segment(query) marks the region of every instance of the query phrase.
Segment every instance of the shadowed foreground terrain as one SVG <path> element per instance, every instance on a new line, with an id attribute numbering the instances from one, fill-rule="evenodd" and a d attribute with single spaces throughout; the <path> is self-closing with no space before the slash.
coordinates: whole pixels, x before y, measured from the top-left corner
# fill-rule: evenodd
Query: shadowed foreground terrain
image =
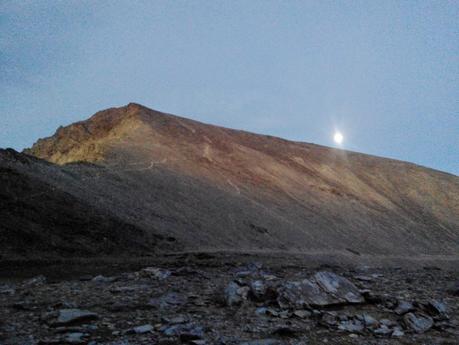
<path id="1" fill-rule="evenodd" d="M 60 128 L 52 137 L 41 139 L 23 154 L 10 149 L 0 151 L 0 345 L 70 344 L 113 345 L 162 344 L 280 345 L 285 344 L 458 344 L 459 177 L 409 163 L 208 125 L 131 104 L 124 107 L 104 110 L 84 121 Z"/>
<path id="2" fill-rule="evenodd" d="M 432 266 L 423 268 L 371 268 L 363 266 L 355 268 L 325 265 L 311 267 L 309 262 L 287 257 L 273 257 L 188 254 L 167 256 L 156 262 L 157 266 L 145 266 L 124 271 L 115 265 L 107 265 L 94 268 L 91 274 L 78 273 L 75 267 L 69 273 L 69 266 L 62 266 L 59 274 L 51 274 L 51 270 L 45 271 L 47 276 L 38 276 L 24 280 L 8 280 L 0 285 L 0 344 L 89 344 L 93 345 L 182 344 L 254 345 L 359 344 L 427 344 L 457 345 L 459 316 L 459 282 L 457 273 Z"/>

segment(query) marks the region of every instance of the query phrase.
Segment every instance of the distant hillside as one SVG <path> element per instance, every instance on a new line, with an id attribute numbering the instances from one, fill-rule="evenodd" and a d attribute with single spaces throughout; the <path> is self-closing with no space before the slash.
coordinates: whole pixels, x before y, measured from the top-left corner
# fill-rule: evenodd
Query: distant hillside
<path id="1" fill-rule="evenodd" d="M 0 165 L 3 179 L 8 181 L 9 190 L 0 188 L 10 206 L 15 198 L 15 207 L 2 208 L 0 217 L 11 218 L 12 225 L 7 228 L 8 243 L 12 243 L 29 231 L 31 238 L 45 229 L 47 238 L 55 238 L 59 245 L 44 241 L 51 247 L 61 248 L 66 243 L 81 243 L 75 252 L 91 247 L 85 239 L 100 241 L 97 234 L 112 234 L 109 242 L 127 249 L 142 248 L 142 252 L 185 250 L 278 250 L 290 252 L 323 252 L 344 251 L 375 255 L 457 255 L 459 251 L 459 177 L 408 163 L 320 146 L 218 127 L 155 111 L 136 104 L 130 104 L 124 107 L 107 109 L 96 114 L 88 120 L 59 129 L 52 137 L 40 140 L 24 153 L 55 164 L 51 164 L 19 154 L 18 162 L 12 161 L 6 151 L 0 152 Z M 76 218 L 74 225 L 48 221 L 53 215 L 65 213 Z M 84 232 L 77 231 L 85 220 L 93 225 Z M 29 195 L 43 191 L 46 198 L 28 199 Z M 87 219 L 88 209 L 97 210 L 94 219 Z"/>

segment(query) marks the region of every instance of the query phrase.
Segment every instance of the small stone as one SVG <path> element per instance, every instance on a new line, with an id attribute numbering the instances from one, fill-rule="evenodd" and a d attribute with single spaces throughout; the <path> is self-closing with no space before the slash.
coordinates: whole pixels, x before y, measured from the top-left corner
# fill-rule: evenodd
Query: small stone
<path id="1" fill-rule="evenodd" d="M 295 310 L 293 313 L 293 315 L 297 316 L 297 317 L 302 319 L 310 317 L 312 314 L 312 313 L 306 310 Z"/>
<path id="2" fill-rule="evenodd" d="M 379 323 L 377 320 L 370 315 L 368 314 L 363 314 L 362 319 L 366 327 L 369 328 L 377 327 Z"/>
<path id="3" fill-rule="evenodd" d="M 204 331 L 203 327 L 191 323 L 187 324 L 180 324 L 169 326 L 163 326 L 160 330 L 164 335 L 169 336 L 178 336 L 183 341 L 197 340 L 201 339 L 204 335 Z"/>
<path id="4" fill-rule="evenodd" d="M 189 343 L 196 345 L 205 345 L 208 343 L 204 340 L 193 340 Z"/>
<path id="5" fill-rule="evenodd" d="M 394 328 L 394 329 L 392 333 L 392 337 L 400 337 L 404 336 L 404 332 L 399 328 Z"/>
<path id="6" fill-rule="evenodd" d="M 176 316 L 171 318 L 163 318 L 164 322 L 171 324 L 177 324 L 186 323 L 190 321 L 188 317 L 181 315 Z"/>
<path id="7" fill-rule="evenodd" d="M 414 307 L 412 303 L 407 301 L 398 301 L 398 304 L 394 312 L 399 315 L 403 315 L 409 312 L 414 310 Z"/>
<path id="8" fill-rule="evenodd" d="M 184 305 L 187 301 L 185 297 L 175 292 L 169 292 L 159 297 L 153 298 L 148 302 L 148 305 L 162 309 L 165 309 L 174 308 L 181 305 Z"/>
<path id="9" fill-rule="evenodd" d="M 364 324 L 358 320 L 348 320 L 344 321 L 341 321 L 338 326 L 338 329 L 353 333 L 358 333 L 363 331 L 364 329 Z"/>
<path id="10" fill-rule="evenodd" d="M 251 293 L 255 300 L 261 301 L 264 300 L 267 291 L 267 287 L 263 281 L 260 280 L 256 280 L 252 282 L 251 281 L 250 288 Z"/>
<path id="11" fill-rule="evenodd" d="M 95 277 L 90 281 L 98 283 L 111 283 L 115 281 L 117 279 L 113 277 L 106 277 L 102 275 L 99 275 Z"/>
<path id="12" fill-rule="evenodd" d="M 87 334 L 78 332 L 73 332 L 75 333 L 69 333 L 65 335 L 64 339 L 67 343 L 78 344 L 82 344 L 86 343 L 85 337 L 87 337 Z"/>
<path id="13" fill-rule="evenodd" d="M 59 326 L 68 325 L 82 323 L 98 319 L 98 314 L 86 310 L 74 309 L 62 309 L 58 311 L 58 316 L 56 322 L 52 325 Z"/>
<path id="14" fill-rule="evenodd" d="M 5 289 L 0 289 L 0 295 L 14 295 L 15 293 L 15 289 L 9 288 L 3 288 Z"/>
<path id="15" fill-rule="evenodd" d="M 276 339 L 260 339 L 256 340 L 246 341 L 239 344 L 240 345 L 282 345 L 282 342 Z"/>
<path id="16" fill-rule="evenodd" d="M 171 271 L 162 269 L 160 268 L 152 267 L 148 267 L 143 269 L 139 272 L 140 276 L 148 278 L 154 278 L 159 280 L 163 280 L 167 278 L 171 275 Z"/>
<path id="17" fill-rule="evenodd" d="M 225 289 L 224 292 L 226 304 L 229 306 L 236 306 L 242 304 L 242 302 L 246 300 L 250 289 L 248 286 L 242 286 L 242 287 L 237 283 L 235 281 L 231 281 Z"/>
<path id="18" fill-rule="evenodd" d="M 381 335 L 383 336 L 388 335 L 392 333 L 392 330 L 388 328 L 389 327 L 383 324 L 380 327 L 374 330 L 373 329 L 373 333 L 377 335 Z"/>
<path id="19" fill-rule="evenodd" d="M 46 284 L 47 280 L 45 276 L 41 275 L 39 275 L 23 282 L 22 286 L 26 288 L 34 287 Z"/>
<path id="20" fill-rule="evenodd" d="M 394 321 L 389 319 L 381 319 L 379 322 L 379 323 L 388 327 L 396 326 L 398 324 Z"/>
<path id="21" fill-rule="evenodd" d="M 434 300 L 430 300 L 427 304 L 426 306 L 428 313 L 434 316 L 446 314 L 447 310 L 447 308 L 446 304 L 440 301 Z"/>
<path id="22" fill-rule="evenodd" d="M 336 312 L 327 312 L 323 314 L 320 321 L 321 324 L 328 327 L 335 327 L 337 324 L 337 316 Z"/>
<path id="23" fill-rule="evenodd" d="M 137 334 L 141 334 L 148 333 L 153 331 L 153 326 L 149 324 L 144 324 L 146 325 L 143 325 L 132 328 L 132 333 Z"/>

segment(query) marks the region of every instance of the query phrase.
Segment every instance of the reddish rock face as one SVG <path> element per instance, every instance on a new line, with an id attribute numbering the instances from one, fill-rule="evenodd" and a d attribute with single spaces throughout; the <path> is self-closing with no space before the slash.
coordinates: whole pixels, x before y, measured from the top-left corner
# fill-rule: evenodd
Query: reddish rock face
<path id="1" fill-rule="evenodd" d="M 95 209 L 114 214 L 116 218 L 133 225 L 148 234 L 157 235 L 182 249 L 249 251 L 268 250 L 333 255 L 340 253 L 345 256 L 364 258 L 366 254 L 382 256 L 431 255 L 454 257 L 459 251 L 459 177 L 399 161 L 214 126 L 155 111 L 136 104 L 130 104 L 124 107 L 107 109 L 96 114 L 88 120 L 59 129 L 54 136 L 40 140 L 26 153 L 58 165 L 46 165 L 34 159 L 32 169 L 25 169 L 23 165 L 8 163 L 17 172 L 55 186 Z"/>

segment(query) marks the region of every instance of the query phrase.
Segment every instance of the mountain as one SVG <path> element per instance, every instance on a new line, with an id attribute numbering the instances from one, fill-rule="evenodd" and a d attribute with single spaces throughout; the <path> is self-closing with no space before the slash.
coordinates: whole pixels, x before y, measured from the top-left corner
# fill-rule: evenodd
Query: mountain
<path id="1" fill-rule="evenodd" d="M 103 247 L 108 254 L 119 251 L 127 255 L 177 251 L 225 251 L 248 252 L 253 251 L 303 253 L 349 253 L 378 256 L 457 256 L 459 249 L 459 177 L 405 162 L 214 126 L 156 111 L 132 103 L 124 107 L 108 109 L 97 113 L 87 120 L 59 128 L 53 136 L 40 140 L 22 154 L 7 150 L 0 151 L 0 164 L 2 183 L 1 233 L 8 239 L 3 245 L 16 252 L 14 243 L 28 241 L 22 250 L 39 253 L 45 249 L 35 243 L 43 243 L 47 252 L 62 255 L 98 255 Z"/>

